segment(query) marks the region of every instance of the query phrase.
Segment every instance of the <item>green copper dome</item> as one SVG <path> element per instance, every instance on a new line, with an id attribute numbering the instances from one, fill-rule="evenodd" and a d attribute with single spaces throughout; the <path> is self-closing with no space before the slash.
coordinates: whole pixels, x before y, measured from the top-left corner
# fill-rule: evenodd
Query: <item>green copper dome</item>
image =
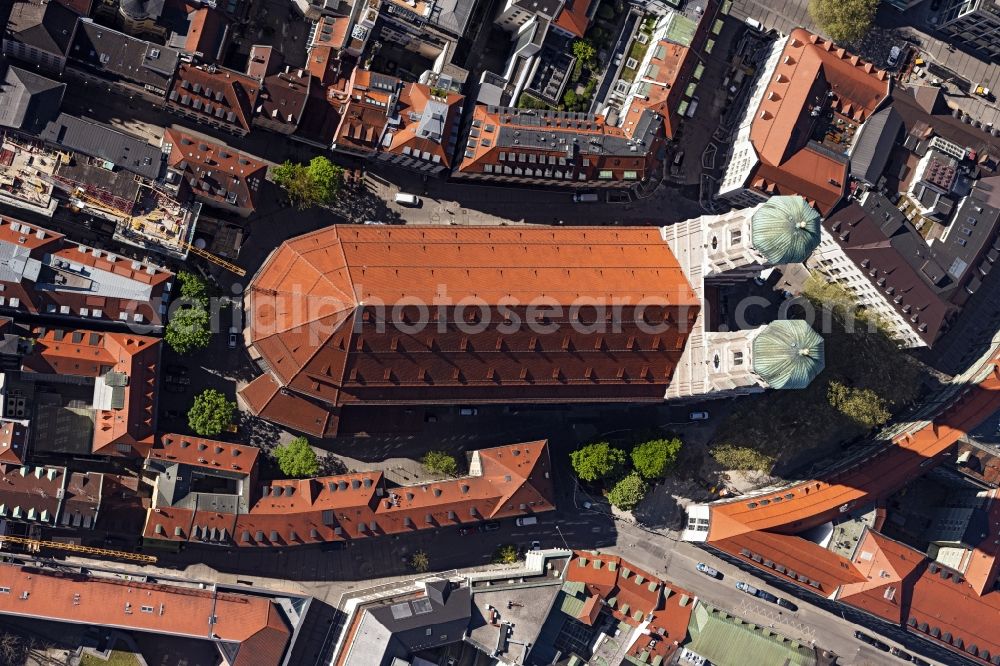
<path id="1" fill-rule="evenodd" d="M 819 215 L 801 196 L 772 196 L 752 215 L 751 226 L 752 243 L 755 249 L 762 253 L 770 265 L 777 265 L 804 262 L 820 243 L 821 224 Z"/>
<path id="2" fill-rule="evenodd" d="M 753 369 L 770 387 L 778 389 L 803 389 L 823 370 L 825 363 L 823 338 L 806 322 L 801 320 L 777 320 L 767 325 L 753 342 Z"/>

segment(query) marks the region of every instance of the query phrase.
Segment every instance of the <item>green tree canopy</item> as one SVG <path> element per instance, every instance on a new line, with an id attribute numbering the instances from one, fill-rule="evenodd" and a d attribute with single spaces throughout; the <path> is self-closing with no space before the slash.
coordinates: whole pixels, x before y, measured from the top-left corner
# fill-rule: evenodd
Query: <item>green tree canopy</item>
<path id="1" fill-rule="evenodd" d="M 579 60 L 588 63 L 596 56 L 596 48 L 587 40 L 575 40 L 572 46 L 572 50 L 575 57 Z"/>
<path id="2" fill-rule="evenodd" d="M 282 473 L 291 477 L 303 478 L 315 476 L 320 471 L 320 463 L 316 454 L 305 437 L 297 437 L 287 444 L 278 446 L 274 450 L 274 456 Z"/>
<path id="3" fill-rule="evenodd" d="M 324 205 L 332 203 L 340 189 L 343 179 L 343 170 L 325 157 L 317 156 L 312 159 L 308 165 L 295 163 L 288 161 L 274 168 L 272 174 L 273 181 L 286 190 L 293 204 L 302 209 L 315 205 Z"/>
<path id="4" fill-rule="evenodd" d="M 879 0 L 809 0 L 808 11 L 813 20 L 836 42 L 843 44 L 853 44 L 858 42 L 867 35 L 873 23 Z"/>
<path id="5" fill-rule="evenodd" d="M 626 453 L 620 449 L 614 448 L 607 442 L 599 442 L 589 444 L 575 451 L 570 454 L 572 467 L 579 478 L 585 481 L 591 482 L 615 476 L 624 469 L 626 462 Z"/>
<path id="6" fill-rule="evenodd" d="M 413 553 L 410 559 L 409 564 L 416 572 L 420 573 L 427 572 L 430 568 L 430 562 L 429 557 L 426 552 L 419 550 Z"/>
<path id="7" fill-rule="evenodd" d="M 169 346 L 176 352 L 180 354 L 190 354 L 205 348 L 209 345 L 211 337 L 210 321 L 208 313 L 203 307 L 194 306 L 176 309 L 170 317 L 164 333 L 164 338 Z"/>
<path id="8" fill-rule="evenodd" d="M 608 500 L 616 507 L 625 511 L 630 511 L 636 507 L 642 500 L 645 497 L 648 487 L 646 483 L 638 473 L 633 472 L 619 480 L 608 494 Z"/>
<path id="9" fill-rule="evenodd" d="M 190 301 L 193 303 L 200 304 L 202 308 L 207 309 L 209 305 L 209 287 L 205 280 L 195 274 L 185 270 L 180 270 L 176 276 L 177 280 L 180 284 L 180 293 L 181 297 Z"/>
<path id="10" fill-rule="evenodd" d="M 730 470 L 754 470 L 768 473 L 775 462 L 773 458 L 753 448 L 728 444 L 722 444 L 712 448 L 710 452 L 713 458 L 724 468 Z"/>
<path id="11" fill-rule="evenodd" d="M 671 439 L 658 439 L 647 441 L 638 445 L 632 450 L 631 455 L 633 466 L 636 472 L 646 479 L 656 479 L 662 477 L 668 469 L 675 463 L 682 445 L 681 439 L 676 438 Z"/>
<path id="12" fill-rule="evenodd" d="M 851 387 L 837 381 L 831 381 L 828 386 L 827 396 L 831 405 L 846 416 L 860 424 L 869 428 L 873 428 L 885 424 L 891 416 L 887 406 L 887 402 L 871 389 L 863 389 Z"/>
<path id="13" fill-rule="evenodd" d="M 226 428 L 231 425 L 237 403 L 228 400 L 219 390 L 209 388 L 205 390 L 195 398 L 192 406 L 188 413 L 188 424 L 195 433 L 201 436 L 210 437 L 218 435 Z"/>
<path id="14" fill-rule="evenodd" d="M 454 456 L 442 451 L 429 451 L 421 458 L 421 464 L 430 471 L 451 476 L 456 476 L 458 469 L 457 461 Z"/>
<path id="15" fill-rule="evenodd" d="M 518 561 L 519 557 L 519 552 L 516 546 L 512 544 L 503 544 L 498 547 L 494 553 L 492 561 L 497 564 L 512 564 Z"/>

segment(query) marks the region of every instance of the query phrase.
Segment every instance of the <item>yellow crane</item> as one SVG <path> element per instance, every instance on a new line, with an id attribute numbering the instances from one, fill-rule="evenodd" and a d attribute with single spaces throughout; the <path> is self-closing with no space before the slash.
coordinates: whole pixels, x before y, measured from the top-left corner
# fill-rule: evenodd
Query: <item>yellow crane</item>
<path id="1" fill-rule="evenodd" d="M 187 251 L 229 271 L 241 277 L 246 276 L 246 270 L 235 264 L 226 260 L 221 257 L 189 243 L 182 243 L 182 245 Z"/>
<path id="2" fill-rule="evenodd" d="M 157 562 L 156 556 L 109 549 L 83 546 L 69 543 L 46 541 L 21 537 L 9 536 L 0 536 L 0 547 L 7 542 L 24 546 L 30 552 L 39 552 L 42 548 L 62 550 L 76 554 L 117 559 L 138 562 L 145 564 L 153 564 Z"/>

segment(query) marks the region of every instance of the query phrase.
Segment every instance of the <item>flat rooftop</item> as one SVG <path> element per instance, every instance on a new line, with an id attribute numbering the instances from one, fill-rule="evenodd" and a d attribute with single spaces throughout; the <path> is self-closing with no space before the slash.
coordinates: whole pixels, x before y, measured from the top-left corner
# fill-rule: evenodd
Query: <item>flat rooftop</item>
<path id="1" fill-rule="evenodd" d="M 473 589 L 473 617 L 470 626 L 469 638 L 490 653 L 497 648 L 502 631 L 506 631 L 505 623 L 513 623 L 513 631 L 509 638 L 516 642 L 505 641 L 505 650 L 500 654 L 508 663 L 523 664 L 527 655 L 525 644 L 534 644 L 562 586 L 562 579 L 556 578 L 517 585 L 496 584 Z M 499 610 L 499 624 L 491 624 L 487 605 Z"/>

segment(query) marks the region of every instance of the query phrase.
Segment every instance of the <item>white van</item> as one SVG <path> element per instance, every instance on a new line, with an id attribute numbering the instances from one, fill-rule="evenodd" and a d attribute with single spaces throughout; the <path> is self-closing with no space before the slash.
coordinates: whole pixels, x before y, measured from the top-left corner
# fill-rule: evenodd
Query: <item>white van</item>
<path id="1" fill-rule="evenodd" d="M 515 522 L 517 526 L 525 526 L 534 525 L 538 523 L 537 517 L 533 516 L 528 516 L 526 517 L 517 518 Z"/>
<path id="2" fill-rule="evenodd" d="M 399 192 L 394 196 L 394 201 L 398 204 L 410 206 L 419 206 L 421 201 L 419 197 L 413 194 L 410 194 Z"/>
<path id="3" fill-rule="evenodd" d="M 764 25 L 759 21 L 748 16 L 745 20 L 745 24 L 750 27 L 762 32 L 764 31 Z"/>
<path id="4" fill-rule="evenodd" d="M 578 193 L 573 195 L 573 201 L 577 203 L 584 203 L 599 202 L 599 195 L 596 193 Z"/>

